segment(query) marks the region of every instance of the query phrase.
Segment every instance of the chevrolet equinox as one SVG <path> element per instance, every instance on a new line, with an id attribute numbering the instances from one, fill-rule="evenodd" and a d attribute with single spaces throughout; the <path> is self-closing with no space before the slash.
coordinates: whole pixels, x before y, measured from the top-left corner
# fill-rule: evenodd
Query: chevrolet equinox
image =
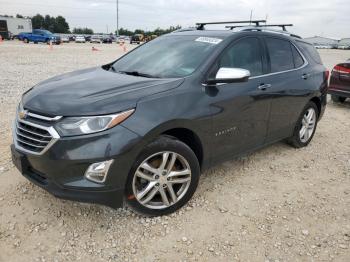
<path id="1" fill-rule="evenodd" d="M 194 29 L 181 30 L 165 35 L 140 46 L 110 64 L 68 73 L 43 81 L 24 93 L 18 106 L 13 132 L 12 158 L 15 165 L 26 178 L 56 196 L 61 198 L 101 204 L 116 208 L 126 205 L 138 213 L 151 216 L 168 214 L 177 210 L 189 201 L 197 187 L 201 172 L 211 166 L 279 141 L 284 140 L 296 148 L 306 147 L 313 138 L 318 122 L 325 111 L 328 73 L 314 47 L 297 36 L 284 31 L 257 26 L 235 30 L 206 30 L 201 26 Z"/>

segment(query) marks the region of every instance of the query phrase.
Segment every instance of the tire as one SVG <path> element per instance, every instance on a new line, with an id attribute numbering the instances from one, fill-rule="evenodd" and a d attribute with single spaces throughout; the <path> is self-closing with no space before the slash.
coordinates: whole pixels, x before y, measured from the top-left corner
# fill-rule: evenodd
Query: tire
<path id="1" fill-rule="evenodd" d="M 187 203 L 193 195 L 198 185 L 200 170 L 198 159 L 192 150 L 184 143 L 170 136 L 161 136 L 153 142 L 146 146 L 140 154 L 134 164 L 128 176 L 125 193 L 126 204 L 134 211 L 139 214 L 149 216 L 157 216 L 166 215 L 175 212 Z M 165 168 L 162 168 L 162 163 L 165 163 Z M 148 169 L 140 167 L 145 165 Z M 142 192 L 148 192 L 143 195 Z M 151 169 L 153 172 L 147 171 Z M 182 174 L 178 173 L 182 170 Z"/>
<path id="2" fill-rule="evenodd" d="M 29 40 L 26 38 L 24 38 L 23 41 L 25 43 L 29 43 Z"/>
<path id="3" fill-rule="evenodd" d="M 335 95 L 332 95 L 331 98 L 333 102 L 338 103 L 344 103 L 346 99 L 347 98 Z"/>
<path id="4" fill-rule="evenodd" d="M 292 146 L 296 148 L 301 148 L 307 146 L 311 141 L 314 135 L 317 128 L 319 113 L 318 109 L 315 103 L 311 101 L 307 103 L 307 104 L 304 108 L 297 122 L 293 132 L 293 136 L 286 140 Z M 310 122 L 306 122 L 306 117 L 308 120 L 307 116 L 311 117 L 310 112 L 314 112 L 314 116 L 313 119 L 310 119 Z M 304 136 L 302 136 L 302 129 L 305 130 Z M 312 130 L 311 128 L 312 125 Z"/>

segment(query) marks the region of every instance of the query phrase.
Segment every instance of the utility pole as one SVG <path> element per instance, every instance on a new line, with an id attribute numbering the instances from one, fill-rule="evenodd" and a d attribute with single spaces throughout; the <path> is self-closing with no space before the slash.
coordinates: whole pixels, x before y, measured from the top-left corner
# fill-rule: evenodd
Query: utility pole
<path id="1" fill-rule="evenodd" d="M 251 10 L 250 17 L 250 26 L 251 24 L 251 23 L 253 15 L 253 10 Z"/>
<path id="2" fill-rule="evenodd" d="M 119 36 L 119 0 L 116 0 L 116 7 L 117 21 L 117 26 L 116 35 Z"/>

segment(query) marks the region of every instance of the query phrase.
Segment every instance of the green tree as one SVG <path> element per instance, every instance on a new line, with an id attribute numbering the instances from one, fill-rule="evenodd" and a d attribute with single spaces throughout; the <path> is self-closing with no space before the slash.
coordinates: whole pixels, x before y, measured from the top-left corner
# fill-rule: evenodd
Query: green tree
<path id="1" fill-rule="evenodd" d="M 94 34 L 93 30 L 88 28 L 74 28 L 72 32 L 74 34 Z"/>
<path id="2" fill-rule="evenodd" d="M 146 32 L 144 30 L 140 29 L 136 29 L 134 32 L 134 34 L 143 34 Z"/>
<path id="3" fill-rule="evenodd" d="M 69 33 L 69 25 L 66 21 L 66 19 L 62 16 L 52 17 L 49 15 L 45 15 L 45 17 L 40 14 L 38 14 L 31 18 L 32 22 L 33 29 L 45 29 L 50 31 L 54 33 Z"/>
<path id="4" fill-rule="evenodd" d="M 127 29 L 121 28 L 119 30 L 119 35 L 124 35 L 129 36 L 133 35 L 133 32 Z M 115 34 L 117 34 L 117 31 L 115 31 Z"/>
<path id="5" fill-rule="evenodd" d="M 39 29 L 43 28 L 44 21 L 44 17 L 42 15 L 38 14 L 36 15 L 35 16 L 31 18 L 32 22 L 32 25 L 33 29 Z"/>
<path id="6" fill-rule="evenodd" d="M 24 16 L 20 14 L 16 14 L 16 18 L 24 18 Z"/>
<path id="7" fill-rule="evenodd" d="M 69 33 L 69 26 L 64 17 L 60 16 L 58 16 L 55 18 L 54 31 L 56 33 Z"/>

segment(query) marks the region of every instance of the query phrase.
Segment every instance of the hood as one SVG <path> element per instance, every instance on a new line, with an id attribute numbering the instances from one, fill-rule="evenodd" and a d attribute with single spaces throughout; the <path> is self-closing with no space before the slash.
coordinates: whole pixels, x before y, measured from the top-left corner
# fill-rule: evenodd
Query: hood
<path id="1" fill-rule="evenodd" d="M 51 78 L 40 83 L 24 94 L 22 100 L 23 107 L 28 110 L 40 114 L 52 116 L 79 116 L 98 115 L 115 113 L 135 107 L 138 100 L 145 97 L 153 94 L 163 92 L 178 87 L 183 81 L 183 79 L 163 79 L 147 78 L 121 74 L 105 70 L 100 67 L 76 71 Z"/>

